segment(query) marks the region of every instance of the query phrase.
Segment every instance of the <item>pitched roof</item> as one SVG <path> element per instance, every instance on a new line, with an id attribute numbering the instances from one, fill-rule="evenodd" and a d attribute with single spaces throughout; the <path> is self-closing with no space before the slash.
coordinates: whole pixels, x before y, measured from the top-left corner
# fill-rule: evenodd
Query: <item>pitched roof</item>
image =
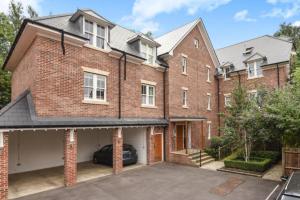
<path id="1" fill-rule="evenodd" d="M 14 129 L 37 128 L 47 128 L 51 127 L 55 128 L 64 127 L 99 127 L 122 126 L 146 126 L 157 125 L 164 126 L 168 124 L 167 120 L 163 119 L 149 118 L 124 118 L 120 119 L 116 118 L 87 117 L 45 117 L 41 118 L 36 115 L 34 106 L 31 95 L 30 91 L 26 91 L 22 94 L 15 100 L 3 108 L 0 112 L 0 129 Z"/>
<path id="2" fill-rule="evenodd" d="M 188 33 L 194 28 L 197 23 L 199 23 L 199 19 L 198 19 L 191 22 L 169 32 L 155 39 L 160 45 L 161 43 L 161 47 L 158 48 L 158 55 L 161 55 L 170 52 L 184 36 Z"/>
<path id="3" fill-rule="evenodd" d="M 292 49 L 292 43 L 286 40 L 282 40 L 282 39 L 267 35 L 265 35 L 260 37 L 249 40 L 232 45 L 216 50 L 217 55 L 221 65 L 227 62 L 231 62 L 234 66 L 234 71 L 242 70 L 246 68 L 245 61 L 246 61 L 255 55 L 263 55 L 266 59 L 266 65 L 271 64 L 289 61 Z M 249 54 L 244 54 L 245 50 L 253 46 L 253 51 Z"/>

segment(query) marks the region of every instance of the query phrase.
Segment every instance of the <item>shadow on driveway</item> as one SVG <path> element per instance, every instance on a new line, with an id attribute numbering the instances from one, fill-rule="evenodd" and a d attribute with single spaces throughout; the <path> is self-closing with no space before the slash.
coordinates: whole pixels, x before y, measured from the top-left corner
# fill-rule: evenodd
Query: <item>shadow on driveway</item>
<path id="1" fill-rule="evenodd" d="M 260 178 L 231 174 L 184 166 L 166 163 L 144 167 L 134 170 L 125 172 L 119 175 L 115 175 L 105 177 L 88 182 L 78 184 L 70 188 L 62 188 L 20 198 L 18 200 L 107 200 L 152 200 L 156 199 L 165 200 L 219 200 L 223 199 L 230 200 L 264 200 L 278 183 L 276 182 L 264 180 Z"/>

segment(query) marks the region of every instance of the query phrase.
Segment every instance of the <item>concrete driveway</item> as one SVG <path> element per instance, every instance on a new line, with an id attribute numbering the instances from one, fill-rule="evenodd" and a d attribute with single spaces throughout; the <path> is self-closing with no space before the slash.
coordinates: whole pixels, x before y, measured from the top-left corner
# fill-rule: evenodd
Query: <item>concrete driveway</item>
<path id="1" fill-rule="evenodd" d="M 173 164 L 162 163 L 157 165 L 144 167 L 134 170 L 126 172 L 116 176 L 108 176 L 92 181 L 79 184 L 71 188 L 62 188 L 49 191 L 25 197 L 19 198 L 19 200 L 142 200 L 152 200 L 156 199 L 165 200 L 197 200 L 219 200 L 223 199 L 232 200 L 264 200 L 278 183 L 270 181 L 263 180 L 259 178 L 231 174 L 184 166 Z"/>

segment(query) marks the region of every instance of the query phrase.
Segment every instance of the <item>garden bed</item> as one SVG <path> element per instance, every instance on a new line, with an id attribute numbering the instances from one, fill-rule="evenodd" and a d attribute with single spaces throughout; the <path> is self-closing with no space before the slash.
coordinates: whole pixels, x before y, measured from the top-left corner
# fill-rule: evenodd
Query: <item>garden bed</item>
<path id="1" fill-rule="evenodd" d="M 248 162 L 245 162 L 242 155 L 239 153 L 235 153 L 225 159 L 224 162 L 225 168 L 232 168 L 246 171 L 257 172 L 261 172 L 261 173 L 267 170 L 268 169 L 280 159 L 280 155 L 278 152 L 264 151 L 258 151 L 252 153 L 252 156 Z"/>

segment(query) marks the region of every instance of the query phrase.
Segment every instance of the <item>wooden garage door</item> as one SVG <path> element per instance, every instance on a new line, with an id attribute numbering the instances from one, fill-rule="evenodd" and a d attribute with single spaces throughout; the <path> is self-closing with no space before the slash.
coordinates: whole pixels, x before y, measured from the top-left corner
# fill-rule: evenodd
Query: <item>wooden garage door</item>
<path id="1" fill-rule="evenodd" d="M 162 134 L 158 134 L 154 135 L 154 152 L 155 150 L 154 161 L 157 162 L 162 161 Z"/>

